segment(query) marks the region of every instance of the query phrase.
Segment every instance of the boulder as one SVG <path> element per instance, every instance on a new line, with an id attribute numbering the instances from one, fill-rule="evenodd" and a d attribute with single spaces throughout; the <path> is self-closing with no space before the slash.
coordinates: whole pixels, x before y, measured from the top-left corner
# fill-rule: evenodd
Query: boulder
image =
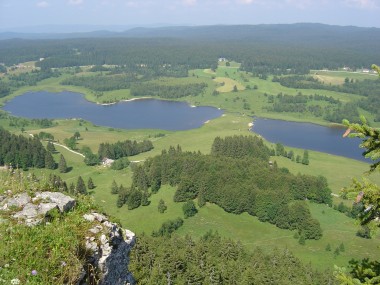
<path id="1" fill-rule="evenodd" d="M 29 226 L 34 226 L 40 223 L 48 216 L 49 216 L 49 212 L 55 209 L 62 213 L 66 212 L 72 209 L 75 205 L 75 200 L 68 196 L 58 192 L 38 192 L 34 198 L 31 198 L 27 193 L 23 193 L 15 196 L 3 199 L 0 205 L 0 210 L 11 210 L 16 207 L 17 211 L 13 213 L 12 217 L 24 223 Z"/>
<path id="2" fill-rule="evenodd" d="M 42 199 L 47 202 L 55 203 L 58 207 L 61 213 L 67 212 L 72 209 L 75 205 L 75 199 L 72 198 L 59 192 L 37 192 L 35 198 L 33 199 Z"/>

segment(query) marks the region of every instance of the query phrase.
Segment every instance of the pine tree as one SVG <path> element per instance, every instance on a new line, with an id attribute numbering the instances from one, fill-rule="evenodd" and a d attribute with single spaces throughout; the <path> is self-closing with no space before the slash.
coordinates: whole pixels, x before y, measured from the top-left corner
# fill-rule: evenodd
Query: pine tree
<path id="1" fill-rule="evenodd" d="M 76 194 L 76 190 L 73 182 L 71 182 L 69 188 L 69 193 L 72 194 Z"/>
<path id="2" fill-rule="evenodd" d="M 334 257 L 337 257 L 340 253 L 339 247 L 337 247 L 334 252 Z"/>
<path id="3" fill-rule="evenodd" d="M 45 155 L 45 168 L 50 169 L 54 169 L 56 168 L 56 164 L 52 155 L 51 152 L 47 152 Z"/>
<path id="4" fill-rule="evenodd" d="M 328 243 L 325 249 L 327 251 L 331 251 L 331 245 L 329 244 Z"/>
<path id="5" fill-rule="evenodd" d="M 344 242 L 342 242 L 339 247 L 339 251 L 342 252 L 346 251 L 345 250 L 345 247 L 343 243 Z"/>
<path id="6" fill-rule="evenodd" d="M 195 206 L 194 202 L 191 200 L 190 200 L 183 204 L 182 210 L 183 208 L 184 217 L 186 218 L 194 216 L 198 211 Z"/>
<path id="7" fill-rule="evenodd" d="M 119 192 L 119 187 L 118 187 L 116 182 L 115 181 L 114 179 L 111 186 L 111 194 L 118 194 Z"/>
<path id="8" fill-rule="evenodd" d="M 143 191 L 142 194 L 141 201 L 141 205 L 144 206 L 148 206 L 150 203 L 149 199 L 148 201 L 149 195 L 150 194 L 146 191 Z"/>
<path id="9" fill-rule="evenodd" d="M 87 184 L 87 188 L 90 189 L 94 189 L 95 187 L 95 186 L 91 177 L 89 177 Z"/>
<path id="10" fill-rule="evenodd" d="M 76 191 L 78 194 L 82 194 L 86 195 L 87 193 L 87 191 L 86 186 L 82 177 L 80 176 L 79 175 L 76 186 Z"/>
<path id="11" fill-rule="evenodd" d="M 128 206 L 128 210 L 131 210 L 137 208 L 141 205 L 142 193 L 142 192 L 136 189 L 132 191 L 131 191 L 127 202 Z"/>
<path id="12" fill-rule="evenodd" d="M 66 173 L 68 170 L 67 166 L 66 161 L 63 155 L 61 153 L 60 160 L 58 166 L 59 172 L 62 173 Z"/>
<path id="13" fill-rule="evenodd" d="M 307 149 L 306 151 L 305 149 L 304 154 L 302 160 L 302 164 L 307 165 L 309 165 L 309 157 Z"/>
<path id="14" fill-rule="evenodd" d="M 56 150 L 53 143 L 50 141 L 47 143 L 47 150 L 52 153 L 54 153 Z"/>

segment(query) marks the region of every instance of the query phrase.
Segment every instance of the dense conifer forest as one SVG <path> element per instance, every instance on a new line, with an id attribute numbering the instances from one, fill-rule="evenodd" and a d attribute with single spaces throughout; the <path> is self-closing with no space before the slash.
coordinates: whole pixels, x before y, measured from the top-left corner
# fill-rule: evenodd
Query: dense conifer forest
<path id="1" fill-rule="evenodd" d="M 201 153 L 183 152 L 179 146 L 176 148 L 172 147 L 167 151 L 163 151 L 161 155 L 147 160 L 143 166 L 135 166 L 133 174 L 133 182 L 131 187 L 117 190 L 119 208 L 125 203 L 131 209 L 138 207 L 147 199 L 149 187 L 154 194 L 160 189 L 161 185 L 166 184 L 177 187 L 173 201 L 180 202 L 197 199 L 199 207 L 204 206 L 206 202 L 217 204 L 229 213 L 238 214 L 245 212 L 258 217 L 261 221 L 273 223 L 280 228 L 296 230 L 306 239 L 319 239 L 323 235 L 318 221 L 312 217 L 307 205 L 303 200 L 307 199 L 317 203 L 332 204 L 331 193 L 326 180 L 323 176 L 296 175 L 290 174 L 287 168 L 277 168 L 276 164 L 269 164 L 269 157 L 270 149 L 265 146 L 262 140 L 256 137 L 235 136 L 223 139 L 216 138 L 212 147 L 211 155 L 202 155 Z"/>
<path id="2" fill-rule="evenodd" d="M 304 265 L 286 249 L 282 250 L 277 249 L 269 254 L 258 248 L 253 252 L 248 252 L 241 243 L 220 237 L 217 233 L 209 232 L 197 241 L 188 236 L 183 238 L 177 236 L 170 239 L 164 237 L 154 238 L 143 235 L 139 237 L 138 242 L 131 256 L 131 270 L 139 284 L 249 284 L 276 284 L 280 285 L 301 284 L 307 285 L 334 284 L 332 273 L 328 271 L 324 272 L 313 270 L 309 265 Z"/>
<path id="3" fill-rule="evenodd" d="M 17 136 L 2 128 L 0 128 L 0 165 L 6 165 L 21 168 L 26 170 L 30 167 L 42 168 L 46 167 L 51 169 L 55 169 L 55 163 L 51 154 L 51 153 L 46 150 L 37 137 L 31 137 L 27 138 L 21 135 Z"/>

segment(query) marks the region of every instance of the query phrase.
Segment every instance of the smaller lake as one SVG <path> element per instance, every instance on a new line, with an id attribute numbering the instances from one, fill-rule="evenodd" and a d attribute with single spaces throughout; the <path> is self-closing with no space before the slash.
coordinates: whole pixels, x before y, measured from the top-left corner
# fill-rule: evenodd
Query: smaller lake
<path id="1" fill-rule="evenodd" d="M 59 118 L 63 119 L 74 118 L 80 118 L 91 122 L 96 125 L 118 128 L 129 129 L 152 129 L 175 130 L 186 130 L 200 127 L 207 121 L 221 116 L 223 111 L 213 107 L 192 107 L 184 102 L 178 102 L 150 99 L 137 100 L 124 102 L 108 105 L 100 105 L 87 101 L 82 94 L 71 92 L 66 92 L 54 93 L 42 91 L 43 92 L 29 92 L 15 98 L 6 103 L 3 109 L 9 112 L 13 115 L 28 118 Z"/>
<path id="2" fill-rule="evenodd" d="M 260 118 L 255 118 L 253 129 L 255 133 L 259 134 L 267 140 L 274 143 L 281 143 L 286 146 L 294 147 L 304 149 L 313 150 L 350 158 L 371 163 L 371 159 L 367 159 L 362 156 L 363 149 L 358 147 L 362 140 L 358 138 L 343 138 L 342 136 L 346 129 L 342 127 L 326 127 L 309 123 L 302 123 Z"/>

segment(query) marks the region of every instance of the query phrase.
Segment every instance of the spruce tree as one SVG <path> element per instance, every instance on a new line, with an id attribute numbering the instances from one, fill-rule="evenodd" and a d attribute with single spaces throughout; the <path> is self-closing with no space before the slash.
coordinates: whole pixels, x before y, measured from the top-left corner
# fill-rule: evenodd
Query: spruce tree
<path id="1" fill-rule="evenodd" d="M 128 206 L 128 210 L 131 210 L 137 208 L 141 205 L 142 193 L 142 192 L 136 189 L 132 191 L 131 191 L 127 202 Z"/>
<path id="2" fill-rule="evenodd" d="M 88 189 L 94 189 L 95 187 L 95 186 L 91 177 L 89 177 L 87 184 Z"/>
<path id="3" fill-rule="evenodd" d="M 191 200 L 190 200 L 183 204 L 182 210 L 183 208 L 184 217 L 186 218 L 194 216 L 198 211 L 195 206 L 195 203 Z"/>
<path id="4" fill-rule="evenodd" d="M 116 182 L 115 181 L 114 179 L 111 186 L 111 194 L 118 194 L 119 192 L 119 187 L 118 187 Z"/>
<path id="5" fill-rule="evenodd" d="M 66 161 L 63 155 L 61 153 L 60 160 L 58 166 L 59 172 L 62 173 L 66 173 L 68 170 L 67 166 Z"/>
<path id="6" fill-rule="evenodd" d="M 71 182 L 69 188 L 69 193 L 72 194 L 76 194 L 76 190 L 73 182 Z"/>
<path id="7" fill-rule="evenodd" d="M 141 201 L 141 205 L 144 206 L 148 206 L 150 203 L 149 199 L 148 201 L 149 195 L 150 194 L 146 191 L 143 191 L 142 194 Z"/>
<path id="8" fill-rule="evenodd" d="M 45 155 L 45 168 L 50 169 L 54 169 L 56 168 L 56 164 L 52 155 L 51 152 L 47 152 Z"/>
<path id="9" fill-rule="evenodd" d="M 304 154 L 302 160 L 302 164 L 307 165 L 309 165 L 309 157 L 307 149 L 306 151 L 305 149 Z"/>
<path id="10" fill-rule="evenodd" d="M 82 194 L 86 195 L 87 193 L 87 191 L 86 186 L 82 177 L 80 176 L 79 175 L 76 186 L 76 191 L 78 194 Z"/>
<path id="11" fill-rule="evenodd" d="M 50 141 L 49 141 L 47 145 L 47 150 L 52 153 L 54 153 L 56 150 L 53 143 Z"/>

